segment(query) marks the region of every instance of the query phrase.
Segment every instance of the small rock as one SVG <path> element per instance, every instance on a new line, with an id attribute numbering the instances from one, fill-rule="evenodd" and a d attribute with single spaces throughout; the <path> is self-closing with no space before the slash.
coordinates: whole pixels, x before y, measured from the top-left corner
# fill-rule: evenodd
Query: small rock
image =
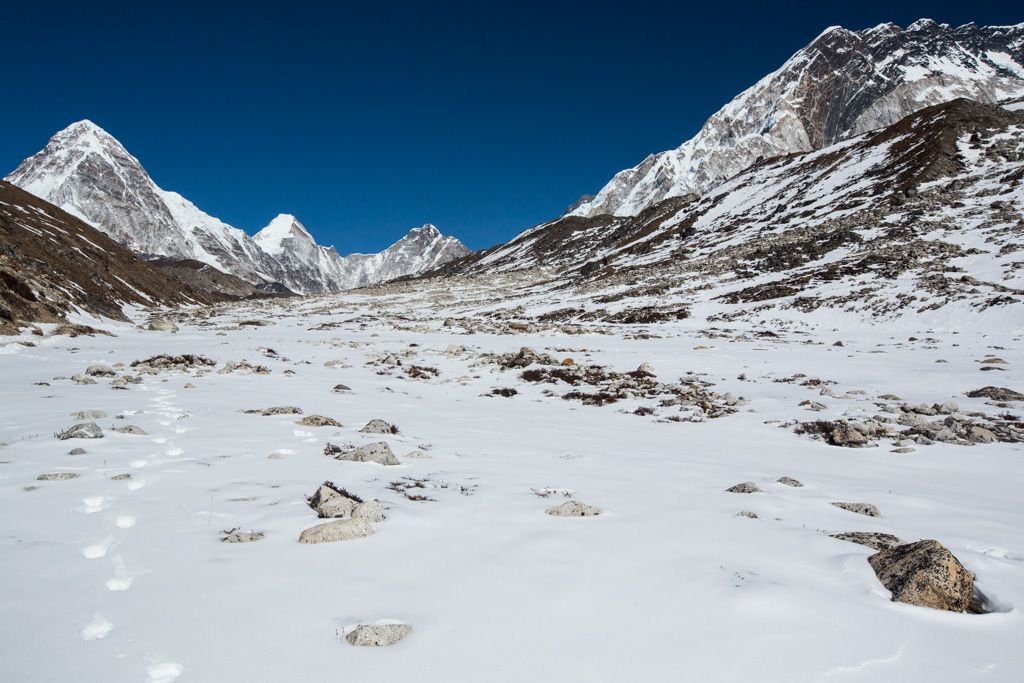
<path id="1" fill-rule="evenodd" d="M 101 410 L 87 410 L 83 411 L 77 411 L 70 414 L 75 419 L 80 421 L 101 419 L 108 417 L 108 413 Z"/>
<path id="2" fill-rule="evenodd" d="M 996 357 L 989 357 L 979 361 L 982 364 L 1008 364 L 1006 360 Z"/>
<path id="3" fill-rule="evenodd" d="M 967 396 L 973 398 L 986 398 L 998 401 L 1024 401 L 1024 394 L 1015 391 L 1004 387 L 987 386 L 980 389 L 968 392 Z"/>
<path id="4" fill-rule="evenodd" d="M 557 506 L 546 509 L 545 513 L 549 515 L 563 517 L 581 517 L 596 516 L 602 513 L 602 509 L 577 501 L 568 501 Z"/>
<path id="5" fill-rule="evenodd" d="M 894 535 L 880 532 L 843 532 L 845 533 L 832 534 L 831 537 L 838 539 L 863 545 L 878 550 L 882 550 L 892 548 L 903 543 L 900 539 Z"/>
<path id="6" fill-rule="evenodd" d="M 333 387 L 332 392 L 335 393 L 347 393 L 352 391 L 351 388 L 344 384 L 338 384 Z"/>
<path id="7" fill-rule="evenodd" d="M 92 377 L 111 377 L 116 376 L 116 371 L 108 365 L 92 365 L 87 368 L 85 372 L 86 375 Z"/>
<path id="8" fill-rule="evenodd" d="M 880 517 L 881 515 L 879 510 L 875 505 L 866 503 L 854 502 L 831 502 L 833 506 L 852 512 L 872 517 Z"/>
<path id="9" fill-rule="evenodd" d="M 80 448 L 74 448 L 68 451 L 68 455 L 82 455 L 86 454 L 86 449 Z"/>
<path id="10" fill-rule="evenodd" d="M 330 481 L 323 483 L 313 495 L 308 498 L 308 505 L 317 512 L 320 518 L 343 518 L 351 516 L 353 511 L 358 504 L 362 503 L 361 499 L 336 486 Z"/>
<path id="11" fill-rule="evenodd" d="M 245 412 L 250 413 L 257 413 L 263 416 L 288 415 L 293 414 L 303 414 L 302 409 L 292 406 L 276 406 L 260 410 L 250 410 Z"/>
<path id="12" fill-rule="evenodd" d="M 245 543 L 258 541 L 264 538 L 264 532 L 252 531 L 242 531 L 238 528 L 222 531 L 224 535 L 221 539 L 222 542 L 229 543 Z"/>
<path id="13" fill-rule="evenodd" d="M 313 544 L 346 540 L 365 537 L 373 534 L 373 529 L 367 520 L 359 518 L 348 518 L 317 525 L 305 530 L 300 534 L 299 543 Z"/>
<path id="14" fill-rule="evenodd" d="M 914 453 L 916 449 L 906 446 L 895 448 L 889 452 L 900 454 Z"/>
<path id="15" fill-rule="evenodd" d="M 186 383 L 183 388 L 186 389 L 194 389 L 195 387 L 195 385 L 190 382 L 188 383 Z"/>
<path id="16" fill-rule="evenodd" d="M 561 363 L 562 366 L 567 367 L 573 366 L 576 364 L 574 360 L 570 356 L 569 358 L 565 358 Z"/>
<path id="17" fill-rule="evenodd" d="M 844 421 L 837 421 L 834 426 L 830 434 L 830 440 L 834 445 L 846 447 L 858 447 L 866 445 L 869 439 L 852 425 Z"/>
<path id="18" fill-rule="evenodd" d="M 758 519 L 758 515 L 754 512 L 750 511 L 741 511 L 736 514 L 737 517 L 741 517 L 754 519 Z"/>
<path id="19" fill-rule="evenodd" d="M 123 474 L 117 474 L 110 478 L 114 481 L 119 481 L 130 480 L 133 476 L 129 473 L 121 473 Z"/>
<path id="20" fill-rule="evenodd" d="M 973 424 L 968 431 L 967 436 L 968 441 L 975 443 L 994 443 L 997 439 L 996 435 L 990 430 Z"/>
<path id="21" fill-rule="evenodd" d="M 113 431 L 120 433 L 134 435 L 147 435 L 147 432 L 141 428 L 135 425 L 125 425 L 123 426 L 114 428 Z"/>
<path id="22" fill-rule="evenodd" d="M 827 409 L 827 407 L 825 404 L 815 401 L 807 399 L 800 402 L 799 406 L 803 407 L 808 410 L 817 411 L 821 411 Z"/>
<path id="23" fill-rule="evenodd" d="M 94 438 L 103 438 L 103 433 L 99 426 L 92 422 L 79 423 L 55 435 L 60 440 L 65 440 L 75 438 L 91 439 Z"/>
<path id="24" fill-rule="evenodd" d="M 792 478 L 788 476 L 783 476 L 778 479 L 777 482 L 791 487 L 803 487 L 803 484 L 799 480 Z"/>
<path id="25" fill-rule="evenodd" d="M 321 415 L 311 414 L 297 421 L 296 424 L 309 427 L 340 427 L 343 425 L 332 418 Z"/>
<path id="26" fill-rule="evenodd" d="M 400 464 L 387 442 L 377 442 L 370 444 L 364 445 L 357 448 L 343 449 L 328 444 L 325 453 L 339 460 L 362 462 L 375 462 L 382 465 L 396 465 Z"/>
<path id="27" fill-rule="evenodd" d="M 360 624 L 346 634 L 339 632 L 349 644 L 362 647 L 379 647 L 392 645 L 407 636 L 413 628 L 407 624 L 384 624 L 370 625 Z"/>
<path id="28" fill-rule="evenodd" d="M 371 419 L 364 427 L 359 430 L 361 433 L 376 434 L 394 434 L 398 432 L 397 427 L 381 419 Z"/>
<path id="29" fill-rule="evenodd" d="M 150 331 L 159 331 L 175 333 L 178 332 L 178 327 L 174 322 L 164 319 L 152 319 L 145 328 Z"/>
<path id="30" fill-rule="evenodd" d="M 868 560 L 882 584 L 892 593 L 892 600 L 920 606 L 963 613 L 971 603 L 974 579 L 953 554 L 936 540 L 924 540 L 918 542 L 889 548 L 870 556 Z"/>
<path id="31" fill-rule="evenodd" d="M 752 482 L 744 482 L 725 489 L 727 492 L 738 493 L 745 493 L 745 494 L 761 492 L 761 490 L 757 485 Z"/>
<path id="32" fill-rule="evenodd" d="M 83 374 L 76 374 L 71 377 L 71 379 L 75 384 L 82 385 L 89 385 L 98 383 L 93 378 Z"/>
<path id="33" fill-rule="evenodd" d="M 54 473 L 48 473 L 42 474 L 37 477 L 37 480 L 42 481 L 61 481 L 75 479 L 79 477 L 79 474 L 71 472 L 56 472 Z"/>

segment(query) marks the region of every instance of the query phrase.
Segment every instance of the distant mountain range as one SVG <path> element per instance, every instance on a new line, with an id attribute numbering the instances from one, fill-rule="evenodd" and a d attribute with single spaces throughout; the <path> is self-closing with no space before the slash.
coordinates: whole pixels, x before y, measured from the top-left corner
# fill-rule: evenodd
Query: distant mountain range
<path id="1" fill-rule="evenodd" d="M 22 162 L 5 180 L 55 205 L 99 229 L 144 258 L 195 260 L 256 285 L 279 283 L 300 295 L 333 292 L 427 270 L 470 252 L 456 238 L 444 236 L 431 224 L 414 229 L 398 242 L 379 254 L 339 255 L 333 247 L 319 246 L 307 230 L 292 216 L 280 215 L 254 237 L 209 215 L 178 194 L 160 189 L 141 165 L 114 137 L 90 121 L 79 121 L 54 135 L 43 150 Z"/>

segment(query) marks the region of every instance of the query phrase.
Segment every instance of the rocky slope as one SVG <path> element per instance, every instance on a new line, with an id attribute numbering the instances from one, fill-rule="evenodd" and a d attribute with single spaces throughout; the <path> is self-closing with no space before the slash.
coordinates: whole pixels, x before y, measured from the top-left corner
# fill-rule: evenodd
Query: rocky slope
<path id="1" fill-rule="evenodd" d="M 160 189 L 141 165 L 113 136 L 89 121 L 79 121 L 54 135 L 43 150 L 23 162 L 6 180 L 88 222 L 141 256 L 198 261 L 257 286 L 279 283 L 298 293 L 324 293 L 420 272 L 469 252 L 456 239 L 431 234 L 430 240 L 414 238 L 414 231 L 381 254 L 341 256 L 332 247 L 320 246 L 293 216 L 280 215 L 255 238 L 209 215 L 178 194 Z"/>
<path id="2" fill-rule="evenodd" d="M 438 274 L 480 275 L 487 279 L 504 272 L 513 277 L 502 307 L 517 306 L 514 288 L 529 305 L 518 313 L 566 321 L 603 320 L 641 322 L 700 314 L 714 320 L 848 311 L 868 320 L 964 308 L 969 311 L 1004 310 L 1024 301 L 1024 186 L 1024 112 L 962 99 L 925 109 L 879 131 L 862 134 L 820 150 L 763 160 L 698 199 L 692 196 L 665 199 L 635 216 L 567 216 L 524 232 L 509 243 L 449 264 Z"/>
<path id="3" fill-rule="evenodd" d="M 854 31 L 832 26 L 786 62 L 713 115 L 694 137 L 676 149 L 650 156 L 635 167 L 619 172 L 595 197 L 583 199 L 570 209 L 570 215 L 593 216 L 605 213 L 621 216 L 635 215 L 666 198 L 704 193 L 762 158 L 818 149 L 858 134 L 890 125 L 915 111 L 960 97 L 991 103 L 1024 95 L 1024 24 L 1004 27 L 981 27 L 971 24 L 954 28 L 924 18 L 905 29 L 886 23 L 867 30 Z"/>
<path id="4" fill-rule="evenodd" d="M 65 321 L 68 314 L 86 314 L 124 320 L 124 306 L 171 306 L 212 301 L 216 298 L 191 288 L 142 261 L 116 242 L 79 219 L 6 182 L 0 181 L 0 334 L 9 334 L 33 322 L 54 323 Z"/>

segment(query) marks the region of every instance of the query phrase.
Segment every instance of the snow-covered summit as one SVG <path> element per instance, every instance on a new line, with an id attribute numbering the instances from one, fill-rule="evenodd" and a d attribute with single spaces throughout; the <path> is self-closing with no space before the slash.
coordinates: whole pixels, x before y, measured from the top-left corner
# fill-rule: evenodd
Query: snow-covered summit
<path id="1" fill-rule="evenodd" d="M 254 284 L 281 283 L 299 294 L 332 292 L 424 271 L 469 252 L 457 239 L 443 236 L 432 224 L 415 229 L 384 252 L 343 257 L 332 247 L 323 247 L 293 214 L 280 214 L 254 237 L 206 213 L 182 195 L 161 189 L 118 140 L 91 121 L 81 120 L 56 133 L 41 151 L 22 162 L 6 180 L 82 219 L 142 256 L 197 260 Z"/>
<path id="2" fill-rule="evenodd" d="M 955 28 L 923 18 L 904 29 L 890 22 L 857 32 L 836 25 L 825 30 L 807 46 L 709 118 L 697 135 L 676 149 L 646 157 L 639 165 L 616 174 L 595 196 L 573 205 L 569 215 L 592 216 L 606 213 L 621 216 L 634 215 L 668 197 L 704 193 L 762 158 L 818 149 L 857 134 L 887 126 L 916 111 L 961 97 L 989 103 L 1024 95 L 1024 24 L 986 27 L 968 24 Z"/>

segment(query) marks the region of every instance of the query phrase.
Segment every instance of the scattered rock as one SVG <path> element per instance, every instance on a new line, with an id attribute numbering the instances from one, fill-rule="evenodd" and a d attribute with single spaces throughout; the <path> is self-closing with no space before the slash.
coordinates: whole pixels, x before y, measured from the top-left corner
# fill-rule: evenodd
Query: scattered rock
<path id="1" fill-rule="evenodd" d="M 54 473 L 48 473 L 42 474 L 37 477 L 37 480 L 42 481 L 61 481 L 75 479 L 79 477 L 79 474 L 71 472 L 56 472 Z"/>
<path id="2" fill-rule="evenodd" d="M 738 493 L 747 493 L 745 494 L 761 492 L 761 490 L 757 485 L 752 482 L 743 482 L 726 489 L 727 492 Z"/>
<path id="3" fill-rule="evenodd" d="M 370 625 L 360 624 L 346 634 L 339 632 L 349 644 L 362 647 L 380 647 L 392 645 L 407 636 L 413 628 L 407 624 L 384 624 Z"/>
<path id="4" fill-rule="evenodd" d="M 135 425 L 125 425 L 123 426 L 114 428 L 113 431 L 120 433 L 134 435 L 147 435 L 147 432 L 141 428 Z"/>
<path id="5" fill-rule="evenodd" d="M 129 473 L 122 473 L 112 476 L 111 480 L 115 481 L 119 481 L 130 480 L 133 476 Z"/>
<path id="6" fill-rule="evenodd" d="M 892 548 L 899 545 L 903 542 L 895 535 L 879 532 L 845 532 L 831 535 L 834 538 L 863 545 L 876 550 L 882 550 Z"/>
<path id="7" fill-rule="evenodd" d="M 139 371 L 153 373 L 164 371 L 187 371 L 195 369 L 206 369 L 214 367 L 216 363 L 211 359 L 195 354 L 170 355 L 161 354 L 142 360 L 134 361 L 130 366 Z"/>
<path id="8" fill-rule="evenodd" d="M 973 398 L 986 398 L 997 401 L 1024 401 L 1024 394 L 1015 391 L 1004 387 L 987 386 L 980 389 L 968 392 L 967 396 Z"/>
<path id="9" fill-rule="evenodd" d="M 165 319 L 152 319 L 145 328 L 150 331 L 158 331 L 176 333 L 179 329 L 177 325 L 173 322 Z"/>
<path id="10" fill-rule="evenodd" d="M 92 365 L 87 368 L 85 372 L 86 375 L 92 377 L 112 377 L 116 376 L 116 371 L 108 365 Z"/>
<path id="11" fill-rule="evenodd" d="M 358 504 L 363 503 L 362 499 L 342 488 L 338 487 L 329 481 L 325 481 L 312 496 L 308 497 L 308 504 L 317 513 L 320 518 L 343 518 L 351 516 L 353 511 Z"/>
<path id="12" fill-rule="evenodd" d="M 222 542 L 229 543 L 245 543 L 258 541 L 264 538 L 264 532 L 252 531 L 241 531 L 240 528 L 233 528 L 233 529 L 221 531 L 224 535 L 221 539 Z"/>
<path id="13" fill-rule="evenodd" d="M 338 384 L 333 387 L 332 392 L 335 393 L 347 393 L 352 391 L 351 388 L 344 384 Z"/>
<path id="14" fill-rule="evenodd" d="M 85 385 L 98 384 L 93 378 L 83 374 L 76 374 L 71 377 L 71 380 L 76 384 L 81 385 Z"/>
<path id="15" fill-rule="evenodd" d="M 892 593 L 892 600 L 920 606 L 963 613 L 972 602 L 974 578 L 952 553 L 936 540 L 924 540 L 883 550 L 869 557 L 868 560 L 882 584 Z"/>
<path id="16" fill-rule="evenodd" d="M 73 456 L 78 455 L 82 455 L 86 454 L 86 449 L 80 448 L 74 448 L 68 451 L 68 455 L 72 455 Z"/>
<path id="17" fill-rule="evenodd" d="M 581 517 L 596 516 L 602 513 L 602 509 L 577 501 L 568 501 L 557 506 L 546 509 L 545 513 L 549 515 L 563 517 Z"/>
<path id="18" fill-rule="evenodd" d="M 87 410 L 83 411 L 77 411 L 72 413 L 71 416 L 75 419 L 80 421 L 101 419 L 108 417 L 108 413 L 101 410 Z"/>
<path id="19" fill-rule="evenodd" d="M 224 367 L 218 371 L 218 374 L 236 374 L 247 375 L 251 374 L 262 375 L 267 375 L 271 374 L 271 370 L 267 366 L 252 364 L 244 360 L 238 362 L 234 361 L 230 361 L 226 362 Z"/>
<path id="20" fill-rule="evenodd" d="M 736 514 L 737 517 L 741 517 L 755 519 L 759 519 L 758 515 L 754 512 L 750 511 L 741 511 Z"/>
<path id="21" fill-rule="evenodd" d="M 243 411 L 248 414 L 258 414 L 264 416 L 287 415 L 296 414 L 300 415 L 304 413 L 300 408 L 292 406 L 276 406 L 263 409 L 252 409 Z"/>
<path id="22" fill-rule="evenodd" d="M 400 464 L 387 442 L 377 442 L 357 447 L 342 448 L 329 443 L 325 448 L 324 453 L 339 460 L 362 462 L 375 462 L 382 465 L 396 465 Z"/>
<path id="23" fill-rule="evenodd" d="M 803 487 L 803 483 L 798 480 L 788 476 L 784 476 L 777 479 L 777 482 L 791 487 Z"/>
<path id="24" fill-rule="evenodd" d="M 842 509 L 852 512 L 872 517 L 881 517 L 879 509 L 874 505 L 866 503 L 854 502 L 832 502 L 831 504 L 836 507 Z"/>
<path id="25" fill-rule="evenodd" d="M 377 499 L 360 503 L 352 510 L 351 515 L 354 518 L 359 518 L 364 519 L 370 522 L 383 522 L 386 518 L 386 514 L 383 506 Z"/>
<path id="26" fill-rule="evenodd" d="M 373 534 L 373 529 L 367 519 L 357 518 L 349 518 L 321 524 L 315 526 L 305 530 L 300 534 L 299 543 L 310 544 L 332 542 L 365 537 Z"/>
<path id="27" fill-rule="evenodd" d="M 342 427 L 342 424 L 332 418 L 321 415 L 311 414 L 295 422 L 300 426 L 315 427 Z"/>
<path id="28" fill-rule="evenodd" d="M 74 425 L 63 431 L 56 434 L 56 438 L 60 440 L 65 440 L 75 438 L 91 439 L 94 438 L 103 438 L 103 433 L 100 427 L 93 422 L 82 422 Z"/>
<path id="29" fill-rule="evenodd" d="M 360 433 L 377 434 L 397 434 L 399 430 L 397 427 L 381 419 L 371 419 L 364 427 L 360 429 Z"/>

